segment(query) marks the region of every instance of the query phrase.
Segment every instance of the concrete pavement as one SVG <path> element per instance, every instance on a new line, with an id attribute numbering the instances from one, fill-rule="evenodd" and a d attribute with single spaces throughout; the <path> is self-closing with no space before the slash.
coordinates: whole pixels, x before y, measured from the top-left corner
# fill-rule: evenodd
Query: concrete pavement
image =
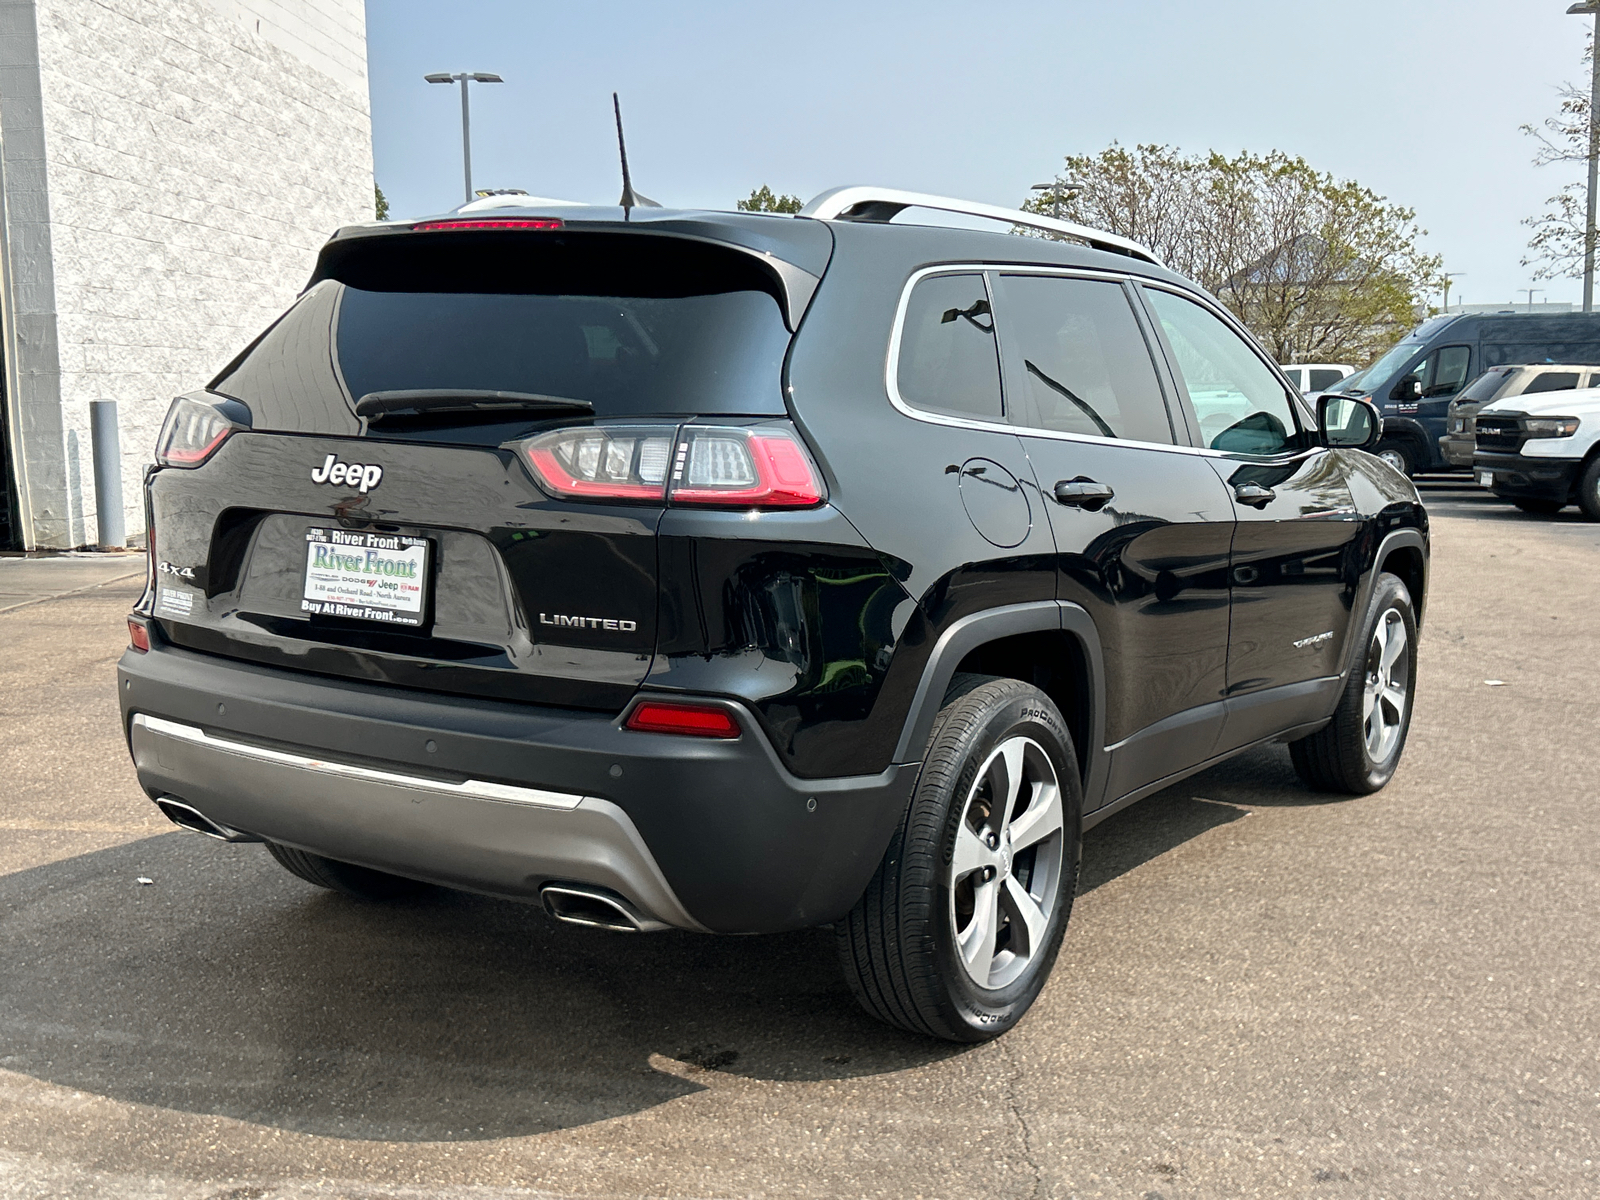
<path id="1" fill-rule="evenodd" d="M 278 869 L 262 850 L 173 833 L 135 786 L 116 725 L 113 671 L 137 577 L 0 614 L 0 763 L 9 786 L 0 808 L 0 1197 L 318 1198 L 572 1196 L 1291 1197 L 1600 1195 L 1600 876 L 1595 666 L 1600 660 L 1600 525 L 1528 517 L 1469 491 L 1429 490 L 1437 540 L 1415 720 L 1405 762 L 1390 788 L 1372 798 L 1332 799 L 1304 791 L 1278 747 L 1231 762 L 1141 803 L 1087 835 L 1084 884 L 1055 974 L 1032 1014 L 1006 1038 L 976 1049 L 933 1044 L 882 1028 L 859 1012 L 838 976 L 825 933 L 728 940 L 669 934 L 629 938 L 552 925 L 534 908 L 440 891 L 397 906 L 365 906 L 310 888 Z"/>

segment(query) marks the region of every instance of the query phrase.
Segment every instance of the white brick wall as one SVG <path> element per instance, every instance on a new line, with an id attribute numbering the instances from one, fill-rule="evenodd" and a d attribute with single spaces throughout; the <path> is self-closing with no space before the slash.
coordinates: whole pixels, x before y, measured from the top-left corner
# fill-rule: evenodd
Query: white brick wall
<path id="1" fill-rule="evenodd" d="M 92 542 L 96 536 L 87 402 L 115 398 L 121 413 L 125 514 L 130 533 L 143 527 L 138 483 L 171 396 L 200 386 L 280 312 L 302 288 L 326 235 L 339 225 L 372 218 L 372 170 L 363 0 L 34 0 L 58 352 L 64 497 L 33 494 L 36 544 L 64 546 Z M 30 459 L 49 450 L 29 445 Z"/>

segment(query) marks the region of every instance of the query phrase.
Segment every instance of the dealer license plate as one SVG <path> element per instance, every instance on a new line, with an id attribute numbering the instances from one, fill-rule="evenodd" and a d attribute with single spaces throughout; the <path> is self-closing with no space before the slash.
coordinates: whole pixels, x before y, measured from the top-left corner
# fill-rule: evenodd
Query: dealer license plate
<path id="1" fill-rule="evenodd" d="M 1493 473 L 1489 471 L 1480 471 L 1476 472 L 1476 480 L 1479 486 L 1490 487 L 1493 485 Z"/>
<path id="2" fill-rule="evenodd" d="M 314 527 L 306 531 L 307 560 L 301 608 L 304 613 L 419 627 L 424 621 L 430 549 L 428 539 Z"/>

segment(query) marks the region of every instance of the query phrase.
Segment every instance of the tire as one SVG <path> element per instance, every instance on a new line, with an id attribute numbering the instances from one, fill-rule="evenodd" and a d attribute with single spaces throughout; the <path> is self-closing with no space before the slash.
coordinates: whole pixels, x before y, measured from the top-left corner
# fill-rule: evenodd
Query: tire
<path id="1" fill-rule="evenodd" d="M 268 851 L 277 862 L 292 874 L 311 884 L 363 900 L 392 900 L 416 894 L 430 886 L 418 881 L 368 868 L 335 860 L 277 843 L 269 841 L 265 843 Z"/>
<path id="2" fill-rule="evenodd" d="M 1070 735 L 1055 704 L 1036 687 L 1011 679 L 959 676 L 935 722 L 912 801 L 874 877 L 851 913 L 834 927 L 843 972 L 862 1007 L 885 1023 L 916 1033 L 967 1044 L 992 1039 L 1014 1026 L 1038 996 L 1057 955 L 1076 889 L 1081 840 L 1081 787 Z M 1013 797 L 1008 805 L 993 805 L 1001 795 Z M 1005 808 L 995 829 L 995 807 Z"/>
<path id="3" fill-rule="evenodd" d="M 1381 574 L 1359 632 L 1361 651 L 1330 723 L 1318 732 L 1290 744 L 1291 759 L 1299 776 L 1312 790 L 1346 794 L 1370 794 L 1386 786 L 1398 766 L 1409 729 L 1415 691 L 1417 630 L 1411 598 L 1403 582 L 1392 574 Z M 1397 635 L 1404 639 L 1397 651 L 1390 650 Z M 1370 693 L 1374 702 L 1369 714 L 1367 702 Z"/>
<path id="4" fill-rule="evenodd" d="M 1533 498 L 1519 498 L 1513 500 L 1514 505 L 1520 510 L 1526 513 L 1538 515 L 1552 515 L 1558 513 L 1565 506 L 1564 502 L 1554 500 Z"/>
<path id="5" fill-rule="evenodd" d="M 1587 520 L 1600 522 L 1600 455 L 1588 462 L 1580 474 L 1577 489 L 1577 501 Z"/>
<path id="6" fill-rule="evenodd" d="M 1373 454 L 1386 462 L 1403 475 L 1409 478 L 1414 474 L 1416 467 L 1416 457 L 1413 448 L 1405 442 L 1398 439 L 1387 438 L 1381 440 L 1373 450 Z"/>

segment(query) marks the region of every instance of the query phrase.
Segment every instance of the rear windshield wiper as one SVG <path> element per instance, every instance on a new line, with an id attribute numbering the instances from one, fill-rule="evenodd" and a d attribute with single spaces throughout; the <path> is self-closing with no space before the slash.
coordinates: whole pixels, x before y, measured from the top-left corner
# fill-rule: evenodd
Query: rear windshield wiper
<path id="1" fill-rule="evenodd" d="M 594 413 L 593 403 L 581 399 L 533 393 L 471 389 L 406 389 L 374 392 L 363 395 L 356 403 L 355 412 L 370 424 L 392 418 L 507 419 L 529 414 L 550 415 L 566 412 Z"/>

